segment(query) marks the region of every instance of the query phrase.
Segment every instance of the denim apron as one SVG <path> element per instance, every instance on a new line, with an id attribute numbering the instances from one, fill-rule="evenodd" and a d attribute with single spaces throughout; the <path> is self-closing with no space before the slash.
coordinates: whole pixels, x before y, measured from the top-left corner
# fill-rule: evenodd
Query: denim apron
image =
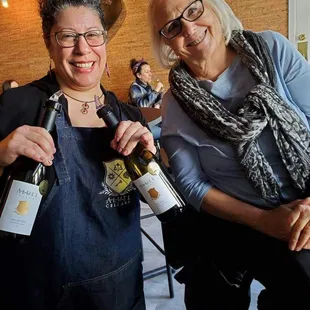
<path id="1" fill-rule="evenodd" d="M 107 310 L 145 310 L 143 290 L 141 255 L 140 214 L 139 197 L 130 180 L 119 155 L 109 146 L 114 133 L 108 128 L 76 128 L 69 125 L 63 111 L 56 120 L 57 146 L 54 162 L 57 179 L 45 201 L 41 206 L 30 238 L 26 244 L 16 250 L 23 258 L 18 267 L 19 281 L 17 282 L 16 295 L 23 294 L 27 300 L 21 301 L 24 308 L 35 310 L 51 309 L 64 310 L 90 310 L 94 309 Z"/>

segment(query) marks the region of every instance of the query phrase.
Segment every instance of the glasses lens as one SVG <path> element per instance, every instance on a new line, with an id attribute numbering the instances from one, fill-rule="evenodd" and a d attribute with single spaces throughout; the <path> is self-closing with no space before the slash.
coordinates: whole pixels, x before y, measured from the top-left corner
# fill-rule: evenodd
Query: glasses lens
<path id="1" fill-rule="evenodd" d="M 96 30 L 94 31 L 90 31 L 85 34 L 85 39 L 86 37 L 87 43 L 91 46 L 98 46 L 103 45 L 106 39 L 106 33 L 103 31 Z"/>
<path id="2" fill-rule="evenodd" d="M 73 32 L 72 32 L 60 31 L 62 32 L 58 32 L 56 35 L 57 42 L 63 47 L 70 47 L 74 46 L 76 41 L 77 41 L 77 34 Z"/>
<path id="3" fill-rule="evenodd" d="M 173 20 L 167 24 L 162 28 L 161 33 L 163 36 L 169 39 L 170 38 L 172 38 L 179 34 L 181 31 L 181 24 L 180 20 Z"/>
<path id="4" fill-rule="evenodd" d="M 204 10 L 202 2 L 199 0 L 200 1 L 196 1 L 189 6 L 184 12 L 183 14 L 183 18 L 188 21 L 194 21 L 199 18 L 202 14 Z"/>
<path id="5" fill-rule="evenodd" d="M 169 39 L 170 39 L 178 35 L 181 31 L 182 27 L 181 22 L 181 18 L 191 22 L 196 20 L 202 15 L 204 11 L 204 7 L 202 1 L 203 0 L 198 0 L 196 1 L 195 1 L 186 8 L 180 16 L 179 18 L 172 20 L 168 23 L 160 30 L 160 34 Z"/>

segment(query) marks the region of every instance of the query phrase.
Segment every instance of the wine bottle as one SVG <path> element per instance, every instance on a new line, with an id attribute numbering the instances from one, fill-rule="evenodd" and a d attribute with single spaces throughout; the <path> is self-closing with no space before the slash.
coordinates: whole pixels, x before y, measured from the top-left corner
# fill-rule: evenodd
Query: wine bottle
<path id="1" fill-rule="evenodd" d="M 48 187 L 48 181 L 46 178 L 46 168 L 43 164 L 26 157 L 21 156 L 13 163 L 7 174 L 1 177 L 5 177 L 3 189 L 0 201 L 0 209 L 1 213 L 0 222 L 0 230 L 14 234 L 29 236 L 31 232 L 42 198 L 47 193 Z M 40 126 L 44 128 L 51 133 L 55 124 L 56 115 L 61 111 L 61 104 L 57 101 L 62 94 L 59 90 L 46 101 L 44 114 Z"/>
<path id="2" fill-rule="evenodd" d="M 185 200 L 182 195 L 176 187 L 170 176 L 154 154 L 153 154 L 142 146 L 139 142 L 130 155 L 124 157 L 124 162 L 127 171 L 137 189 L 138 189 L 157 217 L 162 222 L 167 222 L 171 221 L 182 212 L 186 205 Z M 113 111 L 111 106 L 107 104 L 101 105 L 97 99 L 96 103 L 97 109 L 97 115 L 104 120 L 107 126 L 116 130 L 119 122 Z"/>

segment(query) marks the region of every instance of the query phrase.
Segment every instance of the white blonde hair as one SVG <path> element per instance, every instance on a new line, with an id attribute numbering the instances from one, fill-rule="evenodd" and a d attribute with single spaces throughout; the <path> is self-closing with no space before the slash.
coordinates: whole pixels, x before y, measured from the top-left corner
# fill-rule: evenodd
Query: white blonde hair
<path id="1" fill-rule="evenodd" d="M 151 42 L 153 50 L 155 57 L 161 66 L 168 69 L 172 67 L 176 62 L 178 58 L 172 49 L 164 42 L 163 37 L 159 33 L 155 26 L 155 6 L 158 2 L 158 0 L 150 0 L 148 11 L 148 15 L 150 23 L 151 38 Z M 226 46 L 229 42 L 231 37 L 232 30 L 243 30 L 243 26 L 230 7 L 224 0 L 203 0 L 203 2 L 208 4 L 212 9 L 218 18 L 221 24 L 223 33 L 225 41 Z"/>

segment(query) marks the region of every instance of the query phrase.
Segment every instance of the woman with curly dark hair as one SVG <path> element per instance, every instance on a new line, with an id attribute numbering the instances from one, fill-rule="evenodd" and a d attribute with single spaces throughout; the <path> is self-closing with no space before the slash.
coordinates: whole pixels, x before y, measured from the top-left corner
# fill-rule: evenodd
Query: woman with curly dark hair
<path id="1" fill-rule="evenodd" d="M 141 254 L 140 213 L 139 196 L 133 186 L 124 166 L 123 156 L 129 154 L 139 141 L 152 152 L 156 151 L 152 135 L 147 128 L 139 110 L 119 101 L 114 94 L 104 89 L 100 82 L 106 63 L 106 46 L 107 36 L 104 19 L 99 0 L 40 0 L 40 11 L 45 44 L 55 67 L 48 75 L 37 81 L 4 93 L 0 98 L 0 172 L 3 171 L 2 180 L 8 173 L 15 160 L 21 156 L 25 156 L 46 166 L 46 180 L 49 184 L 48 193 L 43 197 L 31 234 L 27 239 L 1 233 L 0 246 L 0 308 L 8 310 L 27 309 L 37 310 L 70 309 L 145 310 L 143 289 Z M 56 120 L 55 129 L 51 135 L 44 129 L 36 126 L 45 102 L 52 94 L 60 92 L 59 102 L 63 108 Z M 99 97 L 101 102 L 109 103 L 118 117 L 122 120 L 115 133 L 97 116 L 94 95 Z"/>

